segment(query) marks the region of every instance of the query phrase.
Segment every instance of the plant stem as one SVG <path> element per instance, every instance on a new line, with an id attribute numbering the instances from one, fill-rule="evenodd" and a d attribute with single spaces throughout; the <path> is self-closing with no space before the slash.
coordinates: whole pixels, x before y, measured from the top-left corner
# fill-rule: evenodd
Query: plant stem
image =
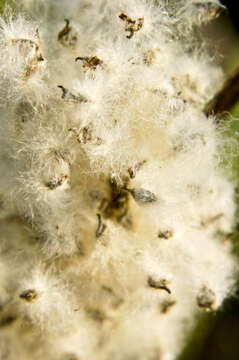
<path id="1" fill-rule="evenodd" d="M 207 116 L 212 115 L 218 115 L 223 113 L 228 112 L 232 109 L 238 100 L 239 98 L 239 67 L 237 67 L 233 74 L 228 78 L 224 84 L 223 88 L 215 95 L 215 97 L 208 102 L 204 109 L 204 112 Z M 220 121 L 220 117 L 219 119 L 216 121 Z"/>

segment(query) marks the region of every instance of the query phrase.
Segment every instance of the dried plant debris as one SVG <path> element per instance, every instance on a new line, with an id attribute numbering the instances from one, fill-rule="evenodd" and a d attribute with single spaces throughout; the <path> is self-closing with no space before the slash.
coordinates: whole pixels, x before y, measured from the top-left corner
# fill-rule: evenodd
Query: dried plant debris
<path id="1" fill-rule="evenodd" d="M 143 26 L 144 22 L 144 18 L 142 17 L 141 17 L 136 20 L 134 20 L 127 16 L 126 14 L 122 13 L 119 16 L 120 19 L 124 21 L 125 21 L 125 31 L 129 33 L 126 37 L 129 39 L 131 39 L 134 35 L 134 33 L 140 30 Z"/>
<path id="2" fill-rule="evenodd" d="M 37 71 L 38 67 L 38 63 L 44 61 L 44 59 L 41 54 L 38 54 L 38 48 L 36 48 L 36 54 L 29 63 L 28 67 L 27 65 L 26 74 L 26 78 L 28 78 Z"/>
<path id="3" fill-rule="evenodd" d="M 168 288 L 169 282 L 169 281 L 165 279 L 155 280 L 153 277 L 149 276 L 148 279 L 148 285 L 153 288 L 156 289 L 164 290 L 168 293 L 171 294 L 171 291 L 169 287 Z"/>
<path id="4" fill-rule="evenodd" d="M 37 299 L 38 295 L 39 294 L 35 291 L 37 290 L 32 289 L 28 289 L 24 291 L 19 295 L 19 298 L 25 301 L 31 303 L 29 302 L 33 302 Z"/>
<path id="5" fill-rule="evenodd" d="M 162 314 L 167 314 L 171 309 L 173 307 L 176 305 L 176 301 L 174 300 L 166 300 L 162 302 L 159 307 L 161 315 Z"/>
<path id="6" fill-rule="evenodd" d="M 62 45 L 66 47 L 73 48 L 73 50 L 76 46 L 78 41 L 78 33 L 76 29 L 72 26 L 70 26 L 70 20 L 68 19 L 64 19 L 65 23 L 66 23 L 64 27 L 58 34 L 58 40 Z"/>
<path id="7" fill-rule="evenodd" d="M 196 299 L 197 301 L 197 303 L 200 308 L 204 308 L 206 310 L 213 310 L 216 305 L 216 296 L 214 292 L 210 289 L 205 286 L 203 286 L 199 292 Z"/>
<path id="8" fill-rule="evenodd" d="M 214 223 L 215 222 L 216 222 L 225 215 L 222 213 L 220 213 L 216 215 L 211 217 L 206 218 L 202 220 L 201 221 L 201 226 L 206 227 L 207 227 Z"/>
<path id="9" fill-rule="evenodd" d="M 77 140 L 81 143 L 85 144 L 91 141 L 92 141 L 93 136 L 92 135 L 92 128 L 89 126 L 85 126 L 81 128 L 78 135 Z"/>
<path id="10" fill-rule="evenodd" d="M 88 124 L 90 125 L 80 127 L 79 129 L 73 128 L 69 128 L 68 131 L 72 132 L 76 137 L 77 141 L 81 144 L 85 145 L 89 143 L 92 144 L 97 145 L 101 145 L 102 143 L 102 139 L 97 136 L 96 137 L 93 133 L 93 129 L 91 124 Z"/>
<path id="11" fill-rule="evenodd" d="M 106 225 L 102 222 L 102 219 L 100 214 L 97 214 L 98 221 L 98 225 L 96 231 L 96 236 L 97 238 L 101 236 L 105 230 L 106 229 Z"/>
<path id="12" fill-rule="evenodd" d="M 141 188 L 136 189 L 132 189 L 126 188 L 126 192 L 127 191 L 130 193 L 137 203 L 142 204 L 153 203 L 157 201 L 158 200 L 155 194 L 148 190 Z"/>
<path id="13" fill-rule="evenodd" d="M 224 234 L 223 239 L 223 241 L 221 242 L 226 243 L 230 240 L 232 240 L 232 239 L 235 234 L 234 232 L 232 232 Z"/>
<path id="14" fill-rule="evenodd" d="M 68 176 L 67 175 L 63 175 L 59 178 L 57 178 L 51 179 L 48 183 L 47 181 L 46 185 L 50 190 L 54 190 L 61 186 L 68 180 Z"/>
<path id="15" fill-rule="evenodd" d="M 109 199 L 105 198 L 103 199 L 101 204 L 100 209 L 102 213 L 105 218 L 113 220 L 119 223 L 126 228 L 130 229 L 132 226 L 132 222 L 131 217 L 129 213 L 129 193 L 125 190 L 123 186 L 118 185 L 114 178 L 110 178 L 109 182 L 110 188 L 110 194 Z"/>
<path id="16" fill-rule="evenodd" d="M 141 160 L 143 161 L 138 162 L 133 166 L 128 169 L 128 172 L 131 179 L 134 179 L 137 173 L 146 162 L 146 160 Z"/>
<path id="17" fill-rule="evenodd" d="M 88 101 L 84 96 L 80 94 L 76 94 L 76 95 L 71 92 L 66 88 L 62 85 L 58 85 L 58 89 L 59 87 L 62 91 L 62 94 L 61 98 L 66 100 L 69 101 L 77 103 L 84 103 Z"/>
<path id="18" fill-rule="evenodd" d="M 92 141 L 93 139 L 93 131 L 91 126 L 83 126 L 78 130 L 75 128 L 71 128 L 67 130 L 72 132 L 76 135 L 77 141 L 81 144 L 86 144 Z"/>
<path id="19" fill-rule="evenodd" d="M 94 70 L 96 70 L 97 66 L 103 66 L 103 61 L 96 56 L 91 56 L 93 57 L 76 57 L 75 61 L 82 61 L 83 65 L 83 68 Z"/>
<path id="20" fill-rule="evenodd" d="M 39 44 L 35 41 L 31 39 L 23 38 L 15 38 L 10 40 L 11 44 L 17 48 L 22 57 L 26 59 L 25 76 L 26 80 L 38 70 L 38 66 L 40 62 L 44 61 L 44 59 L 41 53 L 39 48 Z"/>
<path id="21" fill-rule="evenodd" d="M 158 233 L 158 237 L 162 239 L 168 239 L 172 237 L 173 235 L 173 231 L 169 230 L 164 230 L 166 231 L 159 231 Z"/>

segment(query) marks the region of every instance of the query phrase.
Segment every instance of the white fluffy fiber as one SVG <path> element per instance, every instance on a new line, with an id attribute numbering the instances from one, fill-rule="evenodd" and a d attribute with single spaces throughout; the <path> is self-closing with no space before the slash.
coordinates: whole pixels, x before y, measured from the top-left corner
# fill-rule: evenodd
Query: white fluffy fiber
<path id="1" fill-rule="evenodd" d="M 37 360 L 42 359 L 53 360 L 174 360 L 184 346 L 197 314 L 218 309 L 227 295 L 232 294 L 237 268 L 228 239 L 234 223 L 234 185 L 219 168 L 221 137 L 213 117 L 206 118 L 203 108 L 221 86 L 224 77 L 222 71 L 207 54 L 199 27 L 218 16 L 223 7 L 218 1 L 110 0 L 56 0 L 21 0 L 22 14 L 14 15 L 6 11 L 0 23 L 0 119 L 1 123 L 0 142 L 0 358 L 8 360 Z"/>

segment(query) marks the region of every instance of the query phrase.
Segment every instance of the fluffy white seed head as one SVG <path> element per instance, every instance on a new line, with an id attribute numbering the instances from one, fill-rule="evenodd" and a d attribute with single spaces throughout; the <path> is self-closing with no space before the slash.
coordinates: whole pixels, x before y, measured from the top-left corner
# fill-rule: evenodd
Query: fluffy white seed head
<path id="1" fill-rule="evenodd" d="M 222 130 L 218 128 L 213 117 L 207 118 L 202 109 L 220 87 L 224 77 L 222 70 L 207 53 L 200 26 L 218 16 L 225 8 L 217 1 L 171 1 L 157 0 L 111 1 L 71 1 L 21 0 L 26 15 L 12 16 L 0 22 L 1 71 L 0 80 L 0 117 L 1 125 L 0 142 L 0 237 L 0 345 L 0 358 L 8 351 L 10 360 L 18 359 L 87 359 L 96 360 L 149 359 L 174 360 L 185 345 L 186 334 L 194 325 L 195 316 L 206 311 L 215 311 L 221 306 L 225 297 L 233 293 L 237 269 L 230 242 L 235 213 L 234 184 L 220 167 L 220 149 L 225 143 Z"/>

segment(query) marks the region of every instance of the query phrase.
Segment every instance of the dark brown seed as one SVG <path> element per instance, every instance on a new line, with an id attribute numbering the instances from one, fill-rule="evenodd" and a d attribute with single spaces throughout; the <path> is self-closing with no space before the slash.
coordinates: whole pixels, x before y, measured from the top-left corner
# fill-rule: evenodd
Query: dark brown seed
<path id="1" fill-rule="evenodd" d="M 158 236 L 159 238 L 164 239 L 168 239 L 173 236 L 173 232 L 169 230 L 165 230 L 167 231 L 159 231 Z"/>
<path id="2" fill-rule="evenodd" d="M 76 29 L 74 29 L 71 25 L 70 27 L 70 23 L 69 19 L 65 19 L 66 24 L 65 25 L 63 29 L 58 33 L 58 40 L 62 45 L 66 47 L 73 48 L 76 46 L 78 39 L 78 35 Z"/>
<path id="3" fill-rule="evenodd" d="M 19 298 L 28 302 L 32 302 L 36 300 L 38 296 L 37 292 L 33 289 L 29 289 L 24 291 L 19 295 Z"/>
<path id="4" fill-rule="evenodd" d="M 148 278 L 148 285 L 153 288 L 158 289 L 164 290 L 170 294 L 171 294 L 171 291 L 167 285 L 168 281 L 166 279 L 154 280 L 151 276 L 149 277 Z"/>
<path id="5" fill-rule="evenodd" d="M 120 19 L 124 21 L 125 21 L 125 31 L 129 33 L 126 37 L 129 39 L 131 39 L 133 36 L 135 32 L 139 31 L 142 27 L 144 22 L 144 18 L 143 17 L 139 18 L 136 20 L 132 19 L 125 14 L 123 13 L 122 12 L 119 16 Z"/>
<path id="6" fill-rule="evenodd" d="M 176 301 L 172 300 L 173 301 L 167 301 L 167 300 L 163 302 L 160 305 L 160 312 L 163 314 L 165 314 L 169 312 L 172 307 L 176 304 Z"/>
<path id="7" fill-rule="evenodd" d="M 92 56 L 94 57 L 78 57 L 74 60 L 77 61 L 81 61 L 83 62 L 83 66 L 84 68 L 88 68 L 92 70 L 96 70 L 97 66 L 100 65 L 102 66 L 103 65 L 103 61 L 96 56 Z"/>

